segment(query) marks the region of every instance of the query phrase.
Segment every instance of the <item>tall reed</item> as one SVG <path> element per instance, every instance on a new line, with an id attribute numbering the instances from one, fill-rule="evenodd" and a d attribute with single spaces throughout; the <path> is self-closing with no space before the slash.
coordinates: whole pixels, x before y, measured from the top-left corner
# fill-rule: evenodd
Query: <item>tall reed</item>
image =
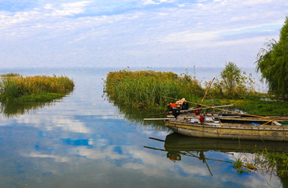
<path id="1" fill-rule="evenodd" d="M 186 74 L 179 76 L 172 72 L 141 71 L 135 71 L 133 72 L 128 69 L 124 69 L 119 71 L 109 72 L 106 78 L 104 87 L 106 93 L 110 100 L 119 102 L 135 108 L 161 109 L 166 108 L 166 105 L 171 101 L 168 99 L 162 97 L 167 96 L 175 98 L 182 98 L 184 97 L 188 100 L 200 96 L 204 96 L 204 91 L 201 87 L 199 81 Z"/>
<path id="2" fill-rule="evenodd" d="M 29 76 L 25 77 L 21 76 L 17 77 L 11 77 L 2 79 L 1 85 L 0 85 L 2 93 L 2 98 L 13 98 L 17 98 L 24 95 L 37 95 L 51 93 L 61 94 L 65 94 L 73 90 L 74 86 L 74 82 L 67 77 L 62 75 L 58 77 L 54 75 L 55 76 Z"/>
<path id="3" fill-rule="evenodd" d="M 0 77 L 15 77 L 22 76 L 18 73 L 15 73 L 11 72 L 12 73 L 1 74 Z"/>

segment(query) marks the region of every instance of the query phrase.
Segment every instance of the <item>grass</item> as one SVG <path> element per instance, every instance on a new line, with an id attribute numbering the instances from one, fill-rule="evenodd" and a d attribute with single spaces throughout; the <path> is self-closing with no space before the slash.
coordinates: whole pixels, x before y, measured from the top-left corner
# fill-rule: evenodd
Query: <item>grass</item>
<path id="1" fill-rule="evenodd" d="M 288 107 L 288 103 L 287 102 L 279 101 L 266 101 L 259 98 L 253 98 L 248 99 L 237 99 L 239 100 L 233 99 L 235 100 L 227 99 L 221 99 L 220 101 L 224 103 L 232 103 L 236 105 L 237 110 L 240 110 L 247 113 L 247 114 L 262 115 L 281 116 L 288 116 L 288 110 L 287 112 Z"/>
<path id="2" fill-rule="evenodd" d="M 0 85 L 1 89 L 1 93 L 0 98 L 1 101 L 12 102 L 25 102 L 30 101 L 28 102 L 43 101 L 51 101 L 54 99 L 60 98 L 64 96 L 68 93 L 72 91 L 74 87 L 74 82 L 65 76 L 53 76 L 34 76 L 22 77 L 24 76 L 10 77 L 2 78 L 2 81 Z"/>
<path id="3" fill-rule="evenodd" d="M 283 177 L 287 177 L 288 175 L 288 156 L 284 153 L 270 153 L 266 151 L 261 154 L 264 156 L 264 160 L 260 162 L 267 164 L 268 164 L 269 167 L 273 167 L 277 169 L 277 172 L 278 176 Z"/>
<path id="4" fill-rule="evenodd" d="M 55 99 L 59 99 L 65 96 L 65 94 L 51 93 L 47 93 L 43 94 L 23 95 L 20 96 L 15 98 L 4 96 L 6 95 L 0 95 L 0 101 L 11 102 L 19 102 L 17 103 L 26 102 L 49 102 L 54 100 Z"/>
<path id="5" fill-rule="evenodd" d="M 237 171 L 237 173 L 241 174 L 245 172 L 248 172 L 252 170 L 254 171 L 259 170 L 266 173 L 275 171 L 279 177 L 283 177 L 287 178 L 288 176 L 288 157 L 286 153 L 270 152 L 268 152 L 266 148 L 262 151 L 255 151 L 252 156 L 252 158 L 247 157 L 237 158 L 234 163 L 233 161 L 233 166 Z"/>
<path id="6" fill-rule="evenodd" d="M 245 168 L 243 161 L 241 159 L 237 159 L 235 160 L 237 161 L 233 162 L 233 168 L 237 170 L 237 173 L 241 174 L 247 172 L 248 172 Z"/>
<path id="7" fill-rule="evenodd" d="M 6 77 L 17 77 L 22 76 L 18 73 L 16 73 L 10 72 L 12 73 L 1 74 L 0 77 L 3 77 L 1 78 Z"/>
<path id="8" fill-rule="evenodd" d="M 187 74 L 183 73 L 179 75 L 172 72 L 162 72 L 142 70 L 138 71 L 131 71 L 128 69 L 124 69 L 119 71 L 109 72 L 104 83 L 104 90 L 109 100 L 114 102 L 121 103 L 129 107 L 145 109 L 157 109 L 165 110 L 168 103 L 176 101 L 162 97 L 166 96 L 179 99 L 184 98 L 188 101 L 195 102 L 201 102 L 204 95 L 205 91 L 209 86 L 209 82 L 204 82 L 204 87 L 201 86 L 201 82 L 194 77 L 190 76 Z M 219 104 L 219 100 L 215 100 L 216 97 L 220 99 L 230 98 L 221 81 L 216 80 L 212 85 L 203 104 L 210 105 L 214 102 Z M 244 99 L 249 96 L 257 97 L 254 89 L 250 82 L 249 82 L 246 88 L 243 83 L 240 88 L 233 90 L 233 97 Z"/>
<path id="9" fill-rule="evenodd" d="M 180 76 L 172 72 L 141 71 L 135 71 L 133 72 L 128 69 L 124 69 L 119 71 L 109 72 L 106 78 L 104 88 L 106 94 L 111 101 L 117 101 L 117 103 L 121 103 L 133 108 L 152 109 L 166 109 L 166 105 L 172 101 L 162 96 L 167 96 L 175 98 L 186 98 L 186 100 L 201 101 L 202 98 L 198 96 L 203 96 L 205 91 L 201 86 L 199 81 L 185 74 Z"/>
<path id="10" fill-rule="evenodd" d="M 179 75 L 172 72 L 160 72 L 143 70 L 137 71 L 131 71 L 128 69 L 124 69 L 119 71 L 109 72 L 104 83 L 104 90 L 108 99 L 113 102 L 119 104 L 132 108 L 156 110 L 165 110 L 168 103 L 176 101 L 162 97 L 165 96 L 179 99 L 184 98 L 188 101 L 195 102 L 201 102 L 205 92 L 209 85 L 208 82 L 204 82 L 204 87 L 201 86 L 201 82 L 195 78 L 183 73 Z M 204 105 L 211 105 L 214 101 L 216 104 L 221 103 L 233 103 L 236 107 L 229 110 L 241 111 L 245 113 L 257 115 L 277 115 L 288 116 L 288 103 L 275 100 L 262 100 L 262 98 L 269 97 L 269 95 L 261 93 L 257 93 L 253 85 L 251 74 L 246 84 L 241 84 L 238 89 L 233 90 L 233 96 L 229 95 L 219 80 L 214 81 L 204 101 Z"/>

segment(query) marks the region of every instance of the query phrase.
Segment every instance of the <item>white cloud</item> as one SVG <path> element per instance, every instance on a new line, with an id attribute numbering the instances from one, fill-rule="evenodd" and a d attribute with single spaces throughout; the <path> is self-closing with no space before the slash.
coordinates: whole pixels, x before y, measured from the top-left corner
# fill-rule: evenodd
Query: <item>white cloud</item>
<path id="1" fill-rule="evenodd" d="M 49 117 L 47 120 L 47 116 L 44 115 L 42 118 L 35 118 L 31 117 L 31 115 L 27 115 L 25 116 L 21 116 L 17 118 L 17 121 L 19 124 L 24 123 L 31 126 L 36 127 L 49 131 L 56 130 L 60 128 L 61 129 L 64 131 L 80 133 L 90 133 L 91 131 L 90 129 L 86 127 L 83 123 L 78 120 L 71 120 L 69 117 L 65 118 L 62 116 L 55 116 Z M 41 115 L 37 115 L 39 116 L 41 117 Z"/>
<path id="2" fill-rule="evenodd" d="M 217 38 L 217 36 L 218 32 L 212 32 L 200 33 L 196 33 L 188 31 L 184 31 L 184 32 L 170 34 L 166 37 L 160 40 L 162 42 L 185 42 L 198 41 L 209 40 L 213 40 Z"/>
<path id="3" fill-rule="evenodd" d="M 158 4 L 152 0 L 143 0 L 143 3 L 141 4 L 145 5 L 154 4 Z"/>
<path id="4" fill-rule="evenodd" d="M 83 2 L 69 3 L 60 4 L 62 5 L 59 7 L 63 8 L 61 9 L 56 10 L 58 9 L 55 10 L 54 8 L 54 12 L 51 14 L 54 16 L 61 16 L 72 15 L 77 14 L 84 13 L 85 9 L 85 7 L 89 5 L 92 2 L 88 1 L 81 1 Z"/>
<path id="5" fill-rule="evenodd" d="M 127 158 L 129 157 L 126 155 L 122 155 L 117 153 L 113 151 L 114 147 L 115 146 L 109 146 L 103 150 L 99 151 L 99 149 L 93 150 L 94 149 L 89 149 L 85 147 L 78 147 L 75 151 L 77 155 L 87 157 L 85 158 L 96 160 L 96 159 L 98 160 L 102 159 L 109 158 L 113 160 L 117 160 Z"/>
<path id="6" fill-rule="evenodd" d="M 25 21 L 29 21 L 33 19 L 37 19 L 38 16 L 41 16 L 41 13 L 36 11 L 31 11 L 27 12 L 18 12 L 13 15 L 9 14 L 11 15 L 5 14 L 1 16 L 0 25 L 2 25 L 2 29 L 3 28 L 7 27 L 7 25 L 13 25 L 25 22 Z"/>
<path id="7" fill-rule="evenodd" d="M 141 164 L 135 163 L 127 163 L 123 165 L 123 168 L 133 169 L 136 170 L 140 170 L 145 174 L 150 176 L 152 175 L 163 176 L 173 170 L 175 164 L 174 162 L 169 160 L 169 159 L 164 158 L 164 156 L 147 152 L 144 150 L 136 150 L 131 147 L 125 149 L 125 151 L 130 153 L 130 155 L 132 155 L 134 159 L 141 159 Z M 188 165 L 184 163 L 180 162 L 176 164 L 182 169 L 182 170 L 191 175 L 195 175 L 210 176 L 209 172 L 200 164 L 201 168 L 195 165 Z M 174 175 L 178 175 L 180 174 L 176 174 Z"/>
<path id="8" fill-rule="evenodd" d="M 23 65 L 31 64 L 38 66 L 40 65 L 32 62 L 38 62 L 40 57 L 43 64 L 51 66 L 49 59 L 53 59 L 55 67 L 65 59 L 67 65 L 77 66 L 82 63 L 88 66 L 95 66 L 95 58 L 107 65 L 121 65 L 126 66 L 136 60 L 139 65 L 145 64 L 149 66 L 158 65 L 160 59 L 154 58 L 159 54 L 168 57 L 171 49 L 183 50 L 183 46 L 191 47 L 192 43 L 195 43 L 194 47 L 205 47 L 210 43 L 213 47 L 220 46 L 231 48 L 231 44 L 242 44 L 248 41 L 255 49 L 259 47 L 260 38 L 271 37 L 271 35 L 258 34 L 262 31 L 268 31 L 270 28 L 258 28 L 257 33 L 251 29 L 253 36 L 241 38 L 236 36 L 223 41 L 226 36 L 230 36 L 233 31 L 240 33 L 247 32 L 242 28 L 252 28 L 258 26 L 278 23 L 280 28 L 283 23 L 287 9 L 288 3 L 282 0 L 275 2 L 267 1 L 261 2 L 257 0 L 257 5 L 248 5 L 252 1 L 199 1 L 194 4 L 190 2 L 183 2 L 179 3 L 166 0 L 146 0 L 138 2 L 133 1 L 118 3 L 113 6 L 109 2 L 97 4 L 93 1 L 68 2 L 60 4 L 55 2 L 39 3 L 42 7 L 37 7 L 33 9 L 14 13 L 6 12 L 1 13 L 0 28 L 0 33 L 3 38 L 0 42 L 0 48 L 7 49 L 0 54 L 3 59 L 0 63 L 9 61 L 11 66 L 20 66 L 16 63 L 20 58 Z M 177 64 L 168 63 L 169 59 L 161 58 L 161 65 L 179 66 Z M 29 53 L 23 53 L 12 47 L 16 42 L 20 48 L 26 49 Z M 39 53 L 33 53 L 34 48 L 41 51 L 46 51 L 45 56 L 38 56 Z M 190 63 L 188 54 L 187 60 L 183 60 L 183 65 Z M 140 5 L 159 4 L 150 9 L 150 6 L 142 6 Z M 168 43 L 173 43 L 174 48 L 170 48 Z M 256 57 L 250 50 L 250 57 Z M 26 38 L 29 43 L 21 41 Z M 275 32 L 275 26 L 270 31 Z M 22 54 L 27 55 L 25 59 Z M 252 61 L 252 58 L 245 61 Z M 121 6 L 126 7 L 121 10 Z M 273 33 L 273 37 L 277 34 Z"/>
<path id="9" fill-rule="evenodd" d="M 159 0 L 155 1 L 151 0 L 142 0 L 142 4 L 144 5 L 157 4 L 158 5 L 162 3 L 171 3 L 175 1 L 171 0 Z"/>
<path id="10" fill-rule="evenodd" d="M 34 152 L 31 153 L 27 155 L 27 157 L 38 158 L 51 158 L 55 160 L 55 162 L 69 162 L 71 161 L 69 157 L 64 157 L 59 155 L 43 154 L 38 153 Z"/>
<path id="11" fill-rule="evenodd" d="M 53 5 L 51 4 L 46 4 L 44 7 L 44 8 L 50 10 L 48 9 L 53 9 Z"/>

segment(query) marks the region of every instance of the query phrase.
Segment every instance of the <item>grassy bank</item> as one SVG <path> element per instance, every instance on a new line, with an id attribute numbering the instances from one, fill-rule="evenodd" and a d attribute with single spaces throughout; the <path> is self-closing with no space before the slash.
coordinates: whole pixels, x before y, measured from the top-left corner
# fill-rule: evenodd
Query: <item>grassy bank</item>
<path id="1" fill-rule="evenodd" d="M 209 85 L 207 81 L 201 87 L 201 82 L 194 77 L 184 74 L 179 75 L 172 72 L 142 71 L 131 71 L 128 69 L 118 71 L 110 72 L 107 75 L 105 82 L 104 89 L 108 99 L 113 102 L 119 104 L 132 108 L 150 109 L 157 110 L 167 110 L 166 105 L 171 102 L 175 102 L 176 101 L 162 97 L 166 96 L 179 99 L 184 98 L 188 101 L 195 102 L 201 102 L 205 92 Z M 232 92 L 230 91 L 223 85 L 221 80 L 214 81 L 205 99 L 204 104 L 212 105 L 213 101 L 217 104 L 222 103 L 231 103 L 237 106 L 237 111 L 241 111 L 249 114 L 262 115 L 288 115 L 288 103 L 274 100 L 266 101 L 261 99 L 264 95 L 256 92 L 251 77 L 247 79 L 243 77 L 240 85 L 236 85 Z M 246 83 L 245 80 L 249 80 Z"/>
<path id="2" fill-rule="evenodd" d="M 260 115 L 264 115 L 264 116 L 268 115 L 273 116 L 288 116 L 288 110 L 287 112 L 288 107 L 288 103 L 286 102 L 274 100 L 275 101 L 268 100 L 264 100 L 260 98 L 256 97 L 252 97 L 254 98 L 242 99 L 232 99 L 234 100 L 228 99 L 220 99 L 221 102 L 234 104 L 236 109 L 249 114 Z"/>
<path id="3" fill-rule="evenodd" d="M 0 101 L 21 102 L 26 102 L 47 101 L 51 101 L 55 99 L 60 98 L 64 96 L 73 90 L 74 84 L 72 80 L 65 76 L 29 76 L 25 77 L 21 76 L 9 76 L 5 75 L 2 79 L 0 86 L 1 90 Z"/>

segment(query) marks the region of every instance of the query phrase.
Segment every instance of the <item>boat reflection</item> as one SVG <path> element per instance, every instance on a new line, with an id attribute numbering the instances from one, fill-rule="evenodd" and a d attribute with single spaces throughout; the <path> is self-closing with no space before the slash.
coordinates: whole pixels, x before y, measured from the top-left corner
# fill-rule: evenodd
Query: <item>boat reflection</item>
<path id="1" fill-rule="evenodd" d="M 287 143 L 283 142 L 264 141 L 244 140 L 236 140 L 218 139 L 206 138 L 190 137 L 181 135 L 176 133 L 171 134 L 166 136 L 164 148 L 169 152 L 174 151 L 190 151 L 205 152 L 209 151 L 230 152 L 237 152 L 254 153 L 257 151 L 262 151 L 266 148 L 268 152 L 283 152 L 288 153 Z"/>
<path id="2" fill-rule="evenodd" d="M 232 140 L 204 138 L 190 137 L 181 135 L 176 133 L 171 134 L 167 135 L 165 140 L 150 137 L 150 139 L 164 143 L 164 149 L 155 148 L 147 146 L 144 146 L 145 148 L 150 149 L 166 152 L 167 158 L 175 162 L 182 160 L 182 157 L 186 156 L 196 158 L 202 161 L 207 167 L 209 171 L 211 176 L 214 176 L 207 162 L 210 161 L 233 164 L 233 169 L 235 161 L 231 158 L 237 159 L 237 154 L 254 155 L 260 153 L 264 151 L 274 153 L 278 152 L 279 153 L 288 154 L 287 143 L 283 142 L 262 141 L 240 140 Z M 225 154 L 229 156 L 233 155 L 233 157 L 224 157 L 227 158 L 223 160 L 204 156 L 210 151 L 219 152 Z M 279 176 L 282 182 L 284 177 Z M 278 172 L 274 175 L 278 176 Z"/>

